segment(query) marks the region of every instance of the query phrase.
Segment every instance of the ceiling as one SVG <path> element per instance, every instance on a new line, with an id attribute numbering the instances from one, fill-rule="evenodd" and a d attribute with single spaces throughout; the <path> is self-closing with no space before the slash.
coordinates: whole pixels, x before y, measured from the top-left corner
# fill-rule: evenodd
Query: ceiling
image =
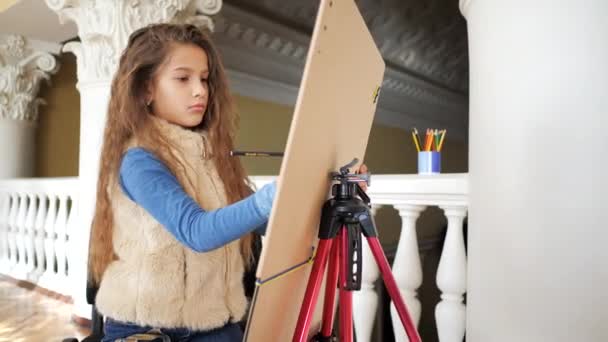
<path id="1" fill-rule="evenodd" d="M 451 129 L 451 136 L 466 139 L 468 128 L 468 50 L 466 22 L 458 10 L 458 0 L 355 0 L 387 64 L 384 81 L 376 118 L 381 123 L 402 128 L 419 127 L 441 127 Z M 214 17 L 215 27 L 214 37 L 224 58 L 235 92 L 269 101 L 291 105 L 295 103 L 318 6 L 320 0 L 224 0 L 221 12 Z M 77 26 L 70 21 L 60 25 L 58 14 L 48 8 L 44 0 L 21 0 L 0 15 L 0 35 L 17 33 L 36 40 L 60 43 L 77 38 Z"/>
<path id="2" fill-rule="evenodd" d="M 380 98 L 375 118 L 376 122 L 406 129 L 416 126 L 420 128 L 433 127 L 448 128 L 451 136 L 465 141 L 468 135 L 468 50 L 466 22 L 459 12 L 457 0 L 355 0 L 387 64 Z M 214 18 L 215 24 L 214 38 L 219 47 L 229 71 L 233 88 L 240 93 L 274 102 L 293 105 L 296 99 L 318 6 L 319 0 L 224 0 L 222 11 Z"/>
<path id="3" fill-rule="evenodd" d="M 67 22 L 63 25 L 59 23 L 58 15 L 47 6 L 44 0 L 21 0 L 5 11 L 0 13 L 0 34 L 19 34 L 32 39 L 60 43 L 75 37 L 77 33 L 76 25 L 72 22 Z"/>
<path id="4" fill-rule="evenodd" d="M 465 94 L 468 90 L 468 52 L 466 22 L 458 10 L 458 0 L 355 0 L 386 62 L 401 71 L 411 73 L 452 90 Z M 312 33 L 319 0 L 223 0 L 226 3 L 277 22 L 308 35 Z"/>

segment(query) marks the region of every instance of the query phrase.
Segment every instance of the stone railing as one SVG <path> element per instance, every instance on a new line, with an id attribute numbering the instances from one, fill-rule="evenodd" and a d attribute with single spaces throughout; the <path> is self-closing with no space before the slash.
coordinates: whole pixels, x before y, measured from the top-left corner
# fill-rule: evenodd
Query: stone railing
<path id="1" fill-rule="evenodd" d="M 435 310 L 438 336 L 442 342 L 461 342 L 465 332 L 465 309 L 463 298 L 466 291 L 466 258 L 462 230 L 463 220 L 468 212 L 467 195 L 468 183 L 466 174 L 445 174 L 434 176 L 402 175 L 374 175 L 368 191 L 372 204 L 372 213 L 382 206 L 393 206 L 401 217 L 401 233 L 392 269 L 398 285 L 416 324 L 420 321 L 421 304 L 417 296 L 417 290 L 422 284 L 422 268 L 416 232 L 416 220 L 427 207 L 434 206 L 441 208 L 447 218 L 448 228 L 437 272 L 437 287 L 442 291 L 441 300 Z M 66 296 L 71 296 L 74 286 L 70 285 L 69 276 L 71 260 L 68 243 L 72 230 L 71 223 L 78 178 L 46 178 L 42 179 L 26 179 L 0 180 L 0 273 L 22 280 L 28 281 Z M 362 289 L 354 294 L 354 313 L 355 327 L 358 341 L 370 341 L 378 303 L 378 294 L 373 287 L 380 274 L 365 242 L 363 253 L 364 271 Z M 394 331 L 397 341 L 408 341 L 395 310 L 391 307 Z M 251 178 L 258 188 L 276 177 L 270 176 L 257 176 Z"/>
<path id="2" fill-rule="evenodd" d="M 466 257 L 463 234 L 463 221 L 467 214 L 468 204 L 468 174 L 442 174 L 431 176 L 409 175 L 374 175 L 367 192 L 371 200 L 373 214 L 382 206 L 391 206 L 398 211 L 401 218 L 401 231 L 397 250 L 392 267 L 393 273 L 413 319 L 417 324 L 420 320 L 421 304 L 417 297 L 417 289 L 422 285 L 422 269 L 416 229 L 416 220 L 426 208 L 434 206 L 442 209 L 448 223 L 448 227 L 436 278 L 437 286 L 442 291 L 441 300 L 435 310 L 435 316 L 439 339 L 443 342 L 462 342 L 465 330 L 465 307 L 463 303 L 463 297 L 466 291 Z M 379 298 L 374 286 L 380 274 L 367 243 L 364 243 L 363 260 L 362 290 L 354 293 L 354 318 L 357 341 L 371 341 L 374 318 L 377 312 Z M 407 341 L 407 337 L 393 305 L 391 305 L 391 313 L 396 341 Z M 275 177 L 252 177 L 258 188 L 271 180 Z"/>
<path id="3" fill-rule="evenodd" d="M 71 261 L 68 243 L 72 229 L 72 216 L 77 186 L 77 178 L 34 178 L 30 179 L 22 179 L 0 180 L 0 273 L 21 280 L 27 281 L 63 295 L 69 296 L 72 290 L 68 277 Z"/>

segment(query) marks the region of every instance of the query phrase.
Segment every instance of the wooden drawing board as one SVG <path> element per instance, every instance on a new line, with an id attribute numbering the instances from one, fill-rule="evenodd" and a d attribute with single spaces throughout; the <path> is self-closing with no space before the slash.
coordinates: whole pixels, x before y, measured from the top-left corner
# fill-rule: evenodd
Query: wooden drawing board
<path id="1" fill-rule="evenodd" d="M 385 67 L 383 60 L 354 1 L 350 0 L 321 0 L 314 29 L 278 181 L 277 194 L 269 222 L 257 274 L 258 282 L 250 311 L 248 326 L 245 335 L 245 340 L 250 342 L 265 341 L 288 341 L 292 339 L 312 263 L 306 263 L 312 256 L 312 249 L 316 246 L 321 207 L 329 195 L 331 181 L 329 175 L 356 157 L 361 161 L 364 157 Z M 320 320 L 320 314 L 313 321 L 311 333 L 316 333 Z M 317 306 L 317 313 L 322 312 L 322 290 Z"/>

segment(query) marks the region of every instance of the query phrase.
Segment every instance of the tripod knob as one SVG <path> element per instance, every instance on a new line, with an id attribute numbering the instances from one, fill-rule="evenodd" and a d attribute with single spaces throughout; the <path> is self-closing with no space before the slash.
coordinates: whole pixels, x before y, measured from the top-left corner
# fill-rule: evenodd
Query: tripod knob
<path id="1" fill-rule="evenodd" d="M 311 340 L 311 342 L 338 342 L 338 338 L 335 333 L 334 331 L 331 336 L 325 337 L 327 336 L 323 336 L 321 332 L 320 332 L 314 336 Z"/>

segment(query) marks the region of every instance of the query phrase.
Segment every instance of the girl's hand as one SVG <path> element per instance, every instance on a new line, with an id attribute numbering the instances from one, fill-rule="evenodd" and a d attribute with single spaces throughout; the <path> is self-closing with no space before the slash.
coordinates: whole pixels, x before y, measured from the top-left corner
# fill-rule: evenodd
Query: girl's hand
<path id="1" fill-rule="evenodd" d="M 258 191 L 254 193 L 254 201 L 257 207 L 262 214 L 267 218 L 269 218 L 275 196 L 276 190 L 276 181 L 272 181 L 272 182 L 265 185 L 261 187 Z"/>
<path id="2" fill-rule="evenodd" d="M 363 174 L 368 173 L 368 169 L 366 165 L 364 164 L 363 164 L 354 172 L 357 174 Z M 363 191 L 367 191 L 368 185 L 367 187 L 367 182 L 358 182 L 359 186 L 361 187 Z"/>

